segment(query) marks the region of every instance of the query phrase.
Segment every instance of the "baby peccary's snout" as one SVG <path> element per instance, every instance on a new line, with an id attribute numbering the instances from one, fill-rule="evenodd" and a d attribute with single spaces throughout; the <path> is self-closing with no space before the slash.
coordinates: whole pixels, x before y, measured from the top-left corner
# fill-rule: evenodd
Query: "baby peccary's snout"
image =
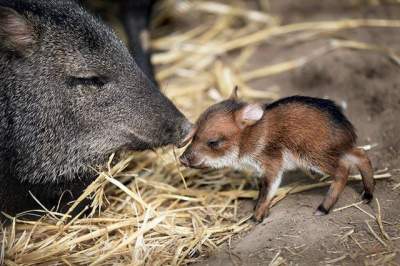
<path id="1" fill-rule="evenodd" d="M 192 145 L 190 144 L 185 152 L 180 156 L 179 160 L 181 164 L 187 167 L 189 167 L 197 169 L 201 169 L 207 167 L 203 163 L 202 157 L 197 155 L 193 150 Z"/>
<path id="2" fill-rule="evenodd" d="M 193 167 L 193 156 L 192 156 L 190 147 L 188 147 L 188 149 L 181 155 L 179 159 L 180 163 L 186 167 Z"/>
<path id="3" fill-rule="evenodd" d="M 185 155 L 182 155 L 179 159 L 180 163 L 186 167 L 190 167 L 189 161 Z"/>

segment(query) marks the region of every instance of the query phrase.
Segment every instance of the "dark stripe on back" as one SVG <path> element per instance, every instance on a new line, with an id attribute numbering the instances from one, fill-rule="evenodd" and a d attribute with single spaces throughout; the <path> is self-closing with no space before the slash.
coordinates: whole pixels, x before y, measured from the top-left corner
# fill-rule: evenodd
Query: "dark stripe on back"
<path id="1" fill-rule="evenodd" d="M 355 131 L 353 126 L 343 113 L 342 109 L 332 100 L 311 97 L 305 96 L 299 96 L 294 96 L 283 98 L 265 106 L 266 111 L 273 109 L 277 107 L 289 104 L 296 103 L 306 105 L 319 110 L 324 113 L 328 114 L 334 124 L 338 127 L 346 129 L 351 135 L 354 140 L 356 139 Z"/>

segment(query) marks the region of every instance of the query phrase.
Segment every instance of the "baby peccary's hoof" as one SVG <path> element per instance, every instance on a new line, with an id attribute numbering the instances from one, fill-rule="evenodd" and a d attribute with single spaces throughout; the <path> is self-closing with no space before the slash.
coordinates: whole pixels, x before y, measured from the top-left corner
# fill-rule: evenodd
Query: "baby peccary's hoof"
<path id="1" fill-rule="evenodd" d="M 266 216 L 257 216 L 255 213 L 252 218 L 254 222 L 258 223 L 258 224 L 262 223 L 264 219 Z"/>
<path id="2" fill-rule="evenodd" d="M 325 209 L 322 204 L 320 205 L 319 205 L 317 209 L 314 213 L 315 216 L 321 216 L 325 215 L 329 213 L 329 210 Z"/>
<path id="3" fill-rule="evenodd" d="M 364 191 L 362 195 L 362 199 L 364 202 L 365 203 L 370 203 L 373 198 L 373 194 L 369 192 Z"/>
<path id="4" fill-rule="evenodd" d="M 253 216 L 253 220 L 258 223 L 259 223 L 263 222 L 264 218 L 268 216 L 268 211 L 264 212 L 261 211 L 256 209 L 256 210 Z"/>

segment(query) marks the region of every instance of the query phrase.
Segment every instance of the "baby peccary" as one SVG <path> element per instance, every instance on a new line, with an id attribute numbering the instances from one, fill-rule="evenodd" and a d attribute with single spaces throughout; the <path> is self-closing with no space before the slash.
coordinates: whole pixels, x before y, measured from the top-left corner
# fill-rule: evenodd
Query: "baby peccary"
<path id="1" fill-rule="evenodd" d="M 192 142 L 180 158 L 181 163 L 186 166 L 196 168 L 210 167 L 214 168 L 231 167 L 238 169 L 251 169 L 258 173 L 261 178 L 260 192 L 255 211 L 255 219 L 260 222 L 268 214 L 271 202 L 281 182 L 282 175 L 285 171 L 299 168 L 308 171 L 312 171 L 327 174 L 333 177 L 333 181 L 325 198 L 316 211 L 316 215 L 327 214 L 338 199 L 347 182 L 350 168 L 354 166 L 361 172 L 364 188 L 363 198 L 367 203 L 372 199 L 374 187 L 373 171 L 370 160 L 362 149 L 355 147 L 356 135 L 353 127 L 337 105 L 329 100 L 300 96 L 295 96 L 284 98 L 270 104 L 247 103 L 237 100 L 235 89 L 230 98 L 208 108 L 198 119 L 196 127 L 191 134 Z"/>

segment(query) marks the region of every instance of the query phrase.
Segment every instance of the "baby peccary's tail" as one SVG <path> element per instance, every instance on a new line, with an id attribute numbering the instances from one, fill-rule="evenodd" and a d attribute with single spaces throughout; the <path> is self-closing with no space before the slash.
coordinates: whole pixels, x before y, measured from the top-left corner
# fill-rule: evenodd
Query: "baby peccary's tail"
<path id="1" fill-rule="evenodd" d="M 353 165 L 357 167 L 361 174 L 364 187 L 364 191 L 362 196 L 363 200 L 367 202 L 368 203 L 372 200 L 375 184 L 374 176 L 373 178 L 374 173 L 371 162 L 366 153 L 363 149 L 359 148 L 353 148 L 347 155 L 347 157 L 351 163 Z"/>

